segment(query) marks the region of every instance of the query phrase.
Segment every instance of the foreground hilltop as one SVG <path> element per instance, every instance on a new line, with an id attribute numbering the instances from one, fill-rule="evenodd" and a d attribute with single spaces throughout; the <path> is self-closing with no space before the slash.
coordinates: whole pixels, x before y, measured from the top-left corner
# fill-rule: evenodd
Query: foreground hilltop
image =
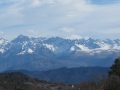
<path id="1" fill-rule="evenodd" d="M 69 90 L 71 87 L 65 84 L 61 83 L 51 83 L 46 81 L 34 79 L 29 77 L 28 76 L 18 72 L 13 72 L 15 73 L 8 73 L 0 74 L 0 90 Z"/>

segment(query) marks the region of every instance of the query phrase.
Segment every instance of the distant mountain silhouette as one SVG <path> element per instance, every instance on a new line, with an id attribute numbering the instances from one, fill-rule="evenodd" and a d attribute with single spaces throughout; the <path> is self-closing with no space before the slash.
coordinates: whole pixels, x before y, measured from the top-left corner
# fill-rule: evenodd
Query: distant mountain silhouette
<path id="1" fill-rule="evenodd" d="M 109 70 L 109 68 L 107 67 L 85 67 L 71 68 L 67 68 L 63 67 L 63 68 L 54 69 L 46 71 L 33 71 L 23 70 L 7 71 L 8 72 L 21 72 L 32 77 L 36 78 L 40 80 L 44 80 L 52 82 L 63 82 L 69 84 L 79 83 L 85 81 L 90 81 L 95 80 L 95 81 L 99 80 L 104 77 L 108 75 L 107 74 Z"/>

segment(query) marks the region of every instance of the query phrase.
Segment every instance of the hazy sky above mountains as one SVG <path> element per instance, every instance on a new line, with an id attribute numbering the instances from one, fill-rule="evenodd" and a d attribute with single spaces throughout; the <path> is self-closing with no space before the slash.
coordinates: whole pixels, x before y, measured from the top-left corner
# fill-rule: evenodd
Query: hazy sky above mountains
<path id="1" fill-rule="evenodd" d="M 57 36 L 65 38 L 71 38 L 69 39 L 80 38 L 85 37 L 85 38 L 89 37 L 97 39 L 104 39 L 108 38 L 113 39 L 120 38 L 120 0 L 0 0 L 0 37 L 10 40 L 16 37 L 21 34 L 34 37 L 53 37 Z"/>

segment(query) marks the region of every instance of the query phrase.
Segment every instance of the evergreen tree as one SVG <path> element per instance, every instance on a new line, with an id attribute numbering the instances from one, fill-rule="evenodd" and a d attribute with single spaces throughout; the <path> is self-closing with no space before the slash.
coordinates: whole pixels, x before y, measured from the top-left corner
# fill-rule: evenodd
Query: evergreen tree
<path id="1" fill-rule="evenodd" d="M 116 59 L 114 62 L 114 64 L 109 68 L 111 69 L 108 74 L 110 75 L 108 76 L 119 76 L 120 78 L 120 58 Z"/>

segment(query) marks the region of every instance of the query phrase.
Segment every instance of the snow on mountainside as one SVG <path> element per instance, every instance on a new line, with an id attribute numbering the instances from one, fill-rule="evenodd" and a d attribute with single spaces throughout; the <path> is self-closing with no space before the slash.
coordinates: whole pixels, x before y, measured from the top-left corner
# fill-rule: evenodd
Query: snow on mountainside
<path id="1" fill-rule="evenodd" d="M 4 50 L 5 46 L 8 44 L 8 41 L 2 38 L 0 38 L 0 53 L 4 53 L 5 52 L 5 48 Z"/>
<path id="2" fill-rule="evenodd" d="M 75 40 L 65 39 L 59 37 L 53 38 L 54 37 L 50 38 L 30 38 L 26 36 L 20 35 L 19 36 L 10 42 L 8 44 L 8 41 L 4 39 L 0 39 L 0 52 L 5 53 L 3 52 L 7 52 L 11 49 L 13 49 L 14 54 L 18 55 L 22 54 L 31 53 L 36 53 L 38 48 L 43 48 L 54 53 L 55 54 L 65 53 L 69 52 L 78 51 L 85 51 L 87 52 L 99 50 L 99 51 L 102 50 L 120 50 L 120 41 L 119 39 L 113 40 L 108 39 L 104 40 L 95 40 L 90 38 L 86 40 L 86 39 L 82 38 L 84 39 Z M 8 51 L 5 51 L 6 50 Z"/>
<path id="3" fill-rule="evenodd" d="M 36 53 L 37 49 L 41 47 L 47 50 L 49 50 L 55 54 L 65 53 L 69 52 L 78 51 L 86 51 L 86 52 L 98 50 L 119 50 L 120 48 L 120 41 L 119 39 L 113 40 L 108 39 L 104 40 L 95 40 L 90 38 L 86 40 L 86 39 L 82 38 L 84 39 L 75 40 L 65 39 L 59 37 L 53 38 L 54 37 L 50 38 L 30 38 L 26 36 L 20 35 L 19 36 L 10 42 L 8 44 L 8 41 L 4 39 L 0 39 L 0 52 L 5 53 L 3 52 L 8 52 L 4 50 L 8 50 L 8 51 L 13 48 L 16 48 L 15 51 L 17 55 L 29 53 Z"/>
<path id="4" fill-rule="evenodd" d="M 59 37 L 43 38 L 44 37 L 37 38 L 29 37 L 21 35 L 18 36 L 18 37 L 14 39 L 10 42 L 4 39 L 0 39 L 0 62 L 2 62 L 0 66 L 0 71 L 4 70 L 14 66 L 15 68 L 20 67 L 30 68 L 37 68 L 34 66 L 36 66 L 42 70 L 47 67 L 48 68 L 58 67 L 62 66 L 62 67 L 66 66 L 70 67 L 79 66 L 110 66 L 114 59 L 120 57 L 119 52 L 120 54 L 120 39 L 112 40 L 108 39 L 104 40 L 95 39 L 97 40 L 91 38 L 87 39 L 75 39 L 77 40 L 64 39 Z M 26 63 L 28 65 L 30 66 L 28 67 L 26 67 Z M 38 62 L 36 63 L 32 64 L 34 63 L 32 62 Z M 41 65 L 36 65 L 39 64 Z M 24 65 L 25 65 L 25 66 L 21 66 Z"/>

